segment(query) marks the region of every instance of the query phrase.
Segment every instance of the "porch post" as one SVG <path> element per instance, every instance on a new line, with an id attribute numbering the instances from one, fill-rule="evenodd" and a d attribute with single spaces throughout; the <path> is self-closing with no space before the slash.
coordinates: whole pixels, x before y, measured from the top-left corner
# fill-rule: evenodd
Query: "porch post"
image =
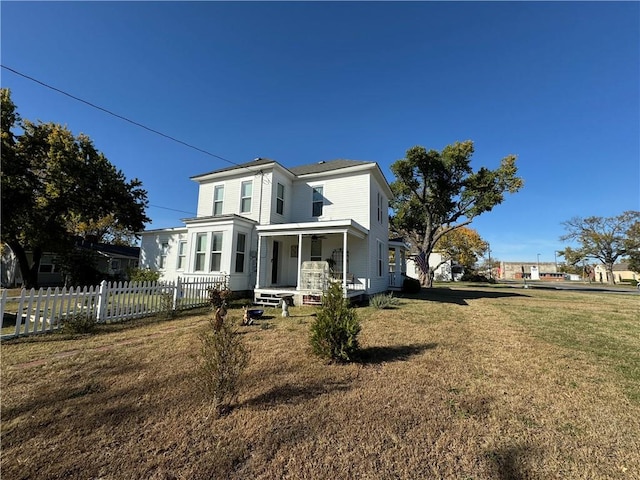
<path id="1" fill-rule="evenodd" d="M 257 257 L 256 260 L 256 281 L 255 288 L 260 288 L 261 279 L 260 275 L 261 267 L 260 268 L 261 262 L 261 249 L 262 237 L 260 233 L 258 231 Z"/>
<path id="2" fill-rule="evenodd" d="M 342 276 L 343 286 L 343 291 L 346 296 L 347 286 L 347 242 L 347 230 L 343 234 L 343 257 L 342 261 L 343 269 Z"/>
<path id="3" fill-rule="evenodd" d="M 296 290 L 300 290 L 301 278 L 301 273 L 302 251 L 302 234 L 298 234 L 298 247 L 297 268 L 297 273 Z"/>

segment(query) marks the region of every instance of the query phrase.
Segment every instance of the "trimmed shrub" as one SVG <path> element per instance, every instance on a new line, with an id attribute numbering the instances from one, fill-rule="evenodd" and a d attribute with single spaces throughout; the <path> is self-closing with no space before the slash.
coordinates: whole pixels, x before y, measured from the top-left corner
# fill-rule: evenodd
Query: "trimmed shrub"
<path id="1" fill-rule="evenodd" d="M 149 269 L 132 268 L 127 271 L 127 274 L 131 282 L 154 282 L 158 281 L 161 275 L 160 272 Z"/>
<path id="2" fill-rule="evenodd" d="M 399 304 L 399 299 L 393 296 L 393 292 L 388 293 L 384 293 L 375 295 L 369 299 L 369 305 L 377 309 L 383 309 L 390 308 Z"/>
<path id="3" fill-rule="evenodd" d="M 405 277 L 403 281 L 402 290 L 403 293 L 413 294 L 420 293 L 421 289 L 421 285 L 419 280 L 409 277 Z"/>
<path id="4" fill-rule="evenodd" d="M 80 313 L 64 318 L 62 325 L 62 332 L 76 334 L 84 334 L 93 333 L 96 328 L 97 322 L 95 318 L 83 313 Z"/>
<path id="5" fill-rule="evenodd" d="M 323 304 L 319 309 L 315 320 L 311 327 L 311 333 L 310 342 L 313 352 L 317 355 L 330 361 L 336 361 L 345 362 L 353 360 L 359 347 L 357 337 L 361 329 L 355 310 L 349 304 L 348 300 L 344 298 L 341 285 L 333 282 L 323 296 Z"/>
<path id="6" fill-rule="evenodd" d="M 216 331 L 215 320 L 210 317 L 211 328 L 200 336 L 202 344 L 201 353 L 201 361 L 197 374 L 198 383 L 212 402 L 216 413 L 220 415 L 230 410 L 232 404 L 236 402 L 240 387 L 242 375 L 249 363 L 250 353 L 230 321 L 225 321 Z"/>

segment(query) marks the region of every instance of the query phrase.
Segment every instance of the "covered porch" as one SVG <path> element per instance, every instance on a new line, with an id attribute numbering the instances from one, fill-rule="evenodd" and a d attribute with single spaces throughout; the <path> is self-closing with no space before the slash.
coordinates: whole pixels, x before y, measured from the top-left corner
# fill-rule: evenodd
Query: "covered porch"
<path id="1" fill-rule="evenodd" d="M 333 221 L 261 225 L 256 227 L 258 234 L 256 278 L 256 284 L 254 288 L 254 303 L 262 305 L 277 305 L 284 296 L 291 297 L 296 305 L 321 303 L 322 293 L 330 282 L 340 282 L 346 297 L 353 298 L 367 294 L 369 273 L 368 268 L 368 230 L 352 220 Z"/>

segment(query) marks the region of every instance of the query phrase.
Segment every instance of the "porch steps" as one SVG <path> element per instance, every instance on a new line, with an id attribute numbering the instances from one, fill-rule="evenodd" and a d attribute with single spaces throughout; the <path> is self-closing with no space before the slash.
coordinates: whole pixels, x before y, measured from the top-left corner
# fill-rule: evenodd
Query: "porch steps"
<path id="1" fill-rule="evenodd" d="M 280 306 L 282 298 L 277 294 L 273 293 L 261 292 L 255 293 L 254 304 L 262 306 L 272 307 L 276 307 Z"/>

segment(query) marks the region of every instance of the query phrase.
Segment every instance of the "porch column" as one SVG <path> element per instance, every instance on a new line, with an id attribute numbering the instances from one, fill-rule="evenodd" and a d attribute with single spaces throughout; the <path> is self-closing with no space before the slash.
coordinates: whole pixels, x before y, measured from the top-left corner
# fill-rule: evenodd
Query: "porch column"
<path id="1" fill-rule="evenodd" d="M 298 234 L 298 247 L 297 268 L 297 273 L 296 290 L 300 290 L 301 278 L 301 273 L 302 251 L 302 234 Z"/>
<path id="2" fill-rule="evenodd" d="M 346 295 L 347 287 L 347 242 L 347 234 L 346 230 L 343 234 L 343 260 L 342 258 L 343 272 L 342 278 L 343 282 L 343 291 Z"/>
<path id="3" fill-rule="evenodd" d="M 260 288 L 261 286 L 261 278 L 260 274 L 261 270 L 261 249 L 262 237 L 260 233 L 258 233 L 257 257 L 256 260 L 256 283 L 255 288 Z"/>

